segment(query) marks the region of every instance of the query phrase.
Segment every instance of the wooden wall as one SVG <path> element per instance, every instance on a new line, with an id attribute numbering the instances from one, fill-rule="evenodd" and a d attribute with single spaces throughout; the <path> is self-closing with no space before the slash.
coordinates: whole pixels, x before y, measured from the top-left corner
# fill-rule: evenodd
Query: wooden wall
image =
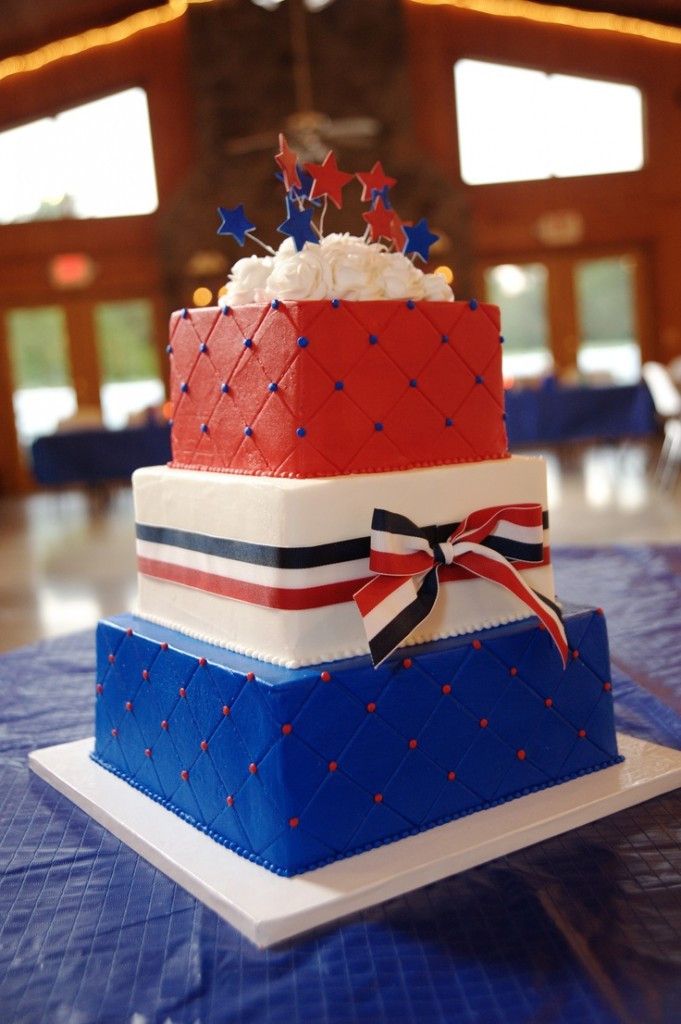
<path id="1" fill-rule="evenodd" d="M 681 352 L 681 86 L 681 48 L 620 35 L 580 31 L 399 0 L 341 0 L 309 19 L 315 104 L 333 116 L 372 114 L 383 127 L 368 149 L 355 152 L 336 145 L 340 166 L 350 171 L 363 169 L 378 158 L 398 182 L 395 199 L 404 218 L 425 217 L 450 245 L 440 258 L 455 267 L 458 295 L 481 294 L 484 264 L 540 260 L 553 266 L 552 316 L 558 325 L 557 355 L 564 366 L 574 358 L 575 332 L 565 258 L 629 251 L 641 258 L 640 327 L 644 356 L 668 360 Z M 272 190 L 272 146 L 237 159 L 227 157 L 229 138 L 266 130 L 274 140 L 292 106 L 291 67 L 286 25 L 287 5 L 271 14 L 244 0 L 196 6 L 190 16 L 106 47 L 0 82 L 0 130 L 130 86 L 144 86 L 149 99 L 159 192 L 159 212 L 151 216 L 89 221 L 60 221 L 0 226 L 0 494 L 30 485 L 16 450 L 4 316 L 7 308 L 59 302 L 67 308 L 77 362 L 85 371 L 76 383 L 83 401 L 96 397 L 93 341 L 84 308 L 95 301 L 143 296 L 155 302 L 158 313 L 158 344 L 165 346 L 167 311 L 187 301 L 186 263 L 193 252 L 215 247 L 229 262 L 243 254 L 215 239 L 215 205 L 243 201 L 267 233 L 267 221 L 280 222 L 280 210 Z M 643 171 L 629 174 L 476 187 L 465 186 L 459 178 L 452 67 L 463 56 L 629 82 L 641 87 L 645 98 L 648 160 Z M 48 277 L 49 258 L 59 252 L 87 252 L 101 269 L 93 284 L 79 293 L 55 293 Z M 585 228 L 576 246 L 546 245 L 538 230 L 544 218 L 577 210 Z"/>
<path id="2" fill-rule="evenodd" d="M 484 264 L 539 261 L 555 266 L 558 280 L 566 258 L 604 255 L 625 250 L 635 253 L 641 265 L 639 304 L 642 356 L 666 361 L 681 353 L 681 61 L 681 47 L 618 33 L 568 28 L 517 19 L 478 14 L 442 5 L 431 6 L 403 0 L 412 90 L 413 126 L 418 142 L 464 196 L 469 215 L 470 245 L 475 257 L 474 282 L 479 292 Z M 637 172 L 600 176 L 477 186 L 465 186 L 459 177 L 453 80 L 453 63 L 462 58 L 490 60 L 561 73 L 625 82 L 643 90 L 647 155 L 644 168 Z M 557 363 L 567 365 L 574 356 L 576 340 L 566 273 L 550 300 L 558 322 Z M 542 241 L 542 223 L 575 210 L 582 220 L 582 236 L 570 245 L 549 245 Z"/>
<path id="3" fill-rule="evenodd" d="M 80 403 L 98 404 L 97 371 L 89 365 L 94 357 L 91 319 L 83 312 L 94 302 L 110 299 L 144 297 L 153 301 L 158 312 L 158 347 L 166 346 L 167 316 L 159 239 L 161 213 L 185 180 L 192 163 L 194 149 L 185 18 L 109 46 L 95 49 L 27 74 L 20 74 L 0 82 L 0 130 L 133 86 L 146 89 L 152 123 L 160 213 L 147 216 L 109 219 L 48 221 L 0 226 L 0 493 L 21 490 L 30 484 L 17 450 L 11 399 L 12 393 L 4 315 L 7 309 L 57 303 L 66 308 L 71 338 L 74 381 Z M 55 291 L 48 272 L 50 259 L 58 253 L 84 252 L 93 259 L 99 271 L 91 285 L 77 292 Z"/>

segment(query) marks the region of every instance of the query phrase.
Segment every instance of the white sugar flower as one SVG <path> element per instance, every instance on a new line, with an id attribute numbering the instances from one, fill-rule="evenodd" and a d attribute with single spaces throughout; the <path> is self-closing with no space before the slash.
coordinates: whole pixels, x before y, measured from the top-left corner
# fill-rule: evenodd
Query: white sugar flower
<path id="1" fill-rule="evenodd" d="M 423 275 L 424 297 L 427 301 L 454 301 L 454 296 L 453 291 L 443 275 L 439 273 L 429 273 Z"/>
<path id="2" fill-rule="evenodd" d="M 314 300 L 329 297 L 332 287 L 332 271 L 323 258 L 320 245 L 307 242 L 300 251 L 290 251 L 290 247 L 284 250 L 285 243 L 281 246 L 277 256 L 273 258 L 273 267 L 266 284 L 267 297 L 294 300 Z"/>
<path id="3" fill-rule="evenodd" d="M 219 300 L 221 306 L 239 305 L 255 302 L 262 301 L 265 296 L 266 283 L 272 271 L 273 257 L 258 257 L 254 255 L 249 257 L 242 258 L 233 265 L 225 291 Z"/>

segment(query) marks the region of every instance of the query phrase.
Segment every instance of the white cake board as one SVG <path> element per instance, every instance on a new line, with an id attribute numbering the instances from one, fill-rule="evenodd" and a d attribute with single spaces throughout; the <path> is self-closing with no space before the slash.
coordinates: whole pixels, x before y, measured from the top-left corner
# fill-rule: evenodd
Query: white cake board
<path id="1" fill-rule="evenodd" d="M 400 841 L 292 878 L 283 878 L 234 854 L 92 761 L 92 738 L 38 750 L 29 756 L 30 768 L 144 858 L 208 906 L 257 945 L 264 948 L 305 931 L 590 822 L 681 786 L 681 752 L 622 735 L 618 739 L 624 763 L 455 821 Z"/>

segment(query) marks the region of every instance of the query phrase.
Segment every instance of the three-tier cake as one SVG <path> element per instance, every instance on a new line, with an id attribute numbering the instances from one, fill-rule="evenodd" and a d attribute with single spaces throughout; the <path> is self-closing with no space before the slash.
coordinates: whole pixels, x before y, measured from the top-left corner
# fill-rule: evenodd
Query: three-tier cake
<path id="1" fill-rule="evenodd" d="M 367 207 L 365 238 L 320 234 L 313 221 L 317 202 L 336 202 L 351 177 L 338 171 L 333 155 L 301 172 L 284 141 L 278 158 L 286 190 L 287 218 L 280 228 L 288 237 L 277 252 L 238 261 L 219 307 L 173 313 L 169 329 L 173 462 L 133 475 L 140 593 L 136 612 L 99 623 L 95 760 L 232 850 L 282 875 L 298 874 L 618 762 L 605 619 L 599 610 L 558 608 L 549 545 L 545 466 L 541 459 L 509 456 L 505 434 L 499 311 L 486 303 L 455 301 L 443 277 L 416 268 L 434 238 L 424 221 L 404 226 L 389 201 L 390 180 L 378 165 L 360 178 Z M 221 233 L 251 239 L 253 227 L 240 206 L 222 212 Z"/>

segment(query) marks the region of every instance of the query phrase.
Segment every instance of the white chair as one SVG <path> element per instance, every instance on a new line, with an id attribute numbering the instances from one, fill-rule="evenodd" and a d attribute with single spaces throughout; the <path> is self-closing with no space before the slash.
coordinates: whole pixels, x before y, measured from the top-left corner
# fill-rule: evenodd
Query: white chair
<path id="1" fill-rule="evenodd" d="M 668 368 L 660 363 L 651 361 L 643 364 L 641 372 L 652 398 L 656 413 L 663 427 L 664 437 L 654 475 L 654 480 L 661 488 L 670 488 L 675 485 L 681 470 L 681 393 L 677 387 Z"/>

